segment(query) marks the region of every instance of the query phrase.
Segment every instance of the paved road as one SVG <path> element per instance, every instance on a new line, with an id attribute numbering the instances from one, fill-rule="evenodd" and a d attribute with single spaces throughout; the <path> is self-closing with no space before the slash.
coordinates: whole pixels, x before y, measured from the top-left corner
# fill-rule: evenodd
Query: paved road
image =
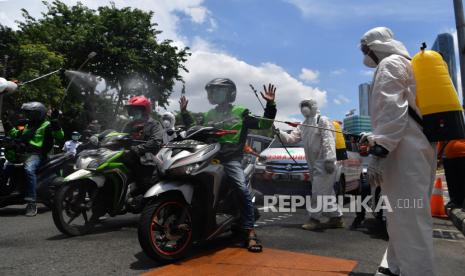
<path id="1" fill-rule="evenodd" d="M 23 211 L 20 206 L 0 209 L 0 275 L 136 275 L 156 268 L 157 264 L 148 259 L 141 251 L 136 237 L 138 216 L 130 215 L 108 219 L 92 234 L 83 237 L 67 238 L 59 233 L 53 224 L 50 212 L 43 208 L 37 217 L 29 218 L 22 216 Z M 299 210 L 295 214 L 263 213 L 258 223 L 258 231 L 265 247 L 354 260 L 358 262 L 352 275 L 371 275 L 378 265 L 386 246 L 386 237 L 379 228 L 375 220 L 371 219 L 367 220 L 364 228 L 357 231 L 351 231 L 347 229 L 338 229 L 315 232 L 301 230 L 300 225 L 306 218 L 305 210 Z M 440 275 L 462 275 L 465 270 L 465 242 L 463 236 L 459 234 L 449 221 L 435 219 L 435 243 L 437 263 Z M 195 249 L 194 255 L 210 250 L 221 249 L 234 243 L 227 237 L 223 237 L 205 247 Z M 346 218 L 346 223 L 350 224 L 351 218 L 349 213 Z"/>

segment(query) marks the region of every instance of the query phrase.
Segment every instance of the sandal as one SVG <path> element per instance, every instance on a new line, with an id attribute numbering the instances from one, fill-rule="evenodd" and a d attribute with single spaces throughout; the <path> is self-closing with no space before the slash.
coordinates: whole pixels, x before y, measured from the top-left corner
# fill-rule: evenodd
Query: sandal
<path id="1" fill-rule="evenodd" d="M 263 248 L 263 247 L 260 241 L 257 237 L 256 235 L 252 236 L 249 236 L 247 239 L 247 244 L 246 246 L 249 252 L 258 253 L 262 252 Z M 255 243 L 254 245 L 250 245 L 250 241 L 253 241 L 251 240 L 255 241 Z"/>

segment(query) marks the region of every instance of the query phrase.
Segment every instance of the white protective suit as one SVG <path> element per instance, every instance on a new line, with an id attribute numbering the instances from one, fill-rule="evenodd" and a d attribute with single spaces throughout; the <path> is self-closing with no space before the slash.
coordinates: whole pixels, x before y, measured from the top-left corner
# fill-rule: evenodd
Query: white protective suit
<path id="1" fill-rule="evenodd" d="M 6 93 L 4 94 L 14 92 L 17 88 L 18 87 L 17 84 L 11 81 L 7 81 L 6 79 L 0 77 L 0 95 Z"/>
<path id="2" fill-rule="evenodd" d="M 175 115 L 170 112 L 164 112 L 161 117 L 161 121 L 163 128 L 163 144 L 165 144 L 169 142 L 175 138 L 176 137 L 176 133 L 174 132 L 175 120 Z M 170 132 L 172 133 L 167 133 Z"/>
<path id="3" fill-rule="evenodd" d="M 313 210 L 317 206 L 316 198 L 319 196 L 335 196 L 334 186 L 336 175 L 336 169 L 332 173 L 328 173 L 325 168 L 325 162 L 333 162 L 335 168 L 336 163 L 336 158 L 335 137 L 332 131 L 318 129 L 300 125 L 289 134 L 280 130 L 280 136 L 283 142 L 292 144 L 303 141 L 305 154 L 309 168 L 312 181 L 312 200 L 311 204 Z M 304 124 L 316 126 L 328 129 L 334 129 L 332 124 L 328 118 L 320 115 L 316 102 L 312 100 L 300 102 L 300 108 L 304 104 L 311 104 L 316 110 L 313 116 L 305 118 Z M 329 217 L 341 217 L 342 213 L 338 205 L 337 209 L 327 212 L 309 212 L 309 216 L 314 219 L 320 220 L 322 216 Z"/>
<path id="4" fill-rule="evenodd" d="M 408 105 L 419 113 L 415 103 L 416 93 L 415 81 L 407 50 L 401 42 L 394 40 L 392 32 L 386 28 L 376 28 L 366 33 L 363 37 L 361 43 L 366 45 L 379 57 L 383 57 L 378 64 L 369 98 L 369 103 L 373 132 L 369 135 L 368 140 L 382 146 L 390 152 L 386 158 L 380 158 L 380 170 L 382 174 L 381 190 L 391 205 L 393 212 L 387 212 L 387 228 L 389 236 L 388 248 L 380 266 L 387 267 L 393 274 L 411 276 L 420 275 L 425 276 L 434 275 L 433 243 L 432 238 L 432 221 L 429 203 L 436 169 L 435 147 L 427 139 L 423 133 L 421 127 L 408 115 Z M 406 208 L 408 203 L 410 208 Z"/>

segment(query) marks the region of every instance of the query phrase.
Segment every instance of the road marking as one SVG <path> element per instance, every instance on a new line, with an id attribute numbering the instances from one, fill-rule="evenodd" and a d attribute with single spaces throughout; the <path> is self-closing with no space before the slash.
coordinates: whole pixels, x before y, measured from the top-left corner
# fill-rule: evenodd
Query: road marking
<path id="1" fill-rule="evenodd" d="M 463 242 L 464 238 L 465 239 L 461 232 L 456 230 L 437 229 L 433 229 L 433 238 L 438 239 L 450 241 L 455 242 Z"/>

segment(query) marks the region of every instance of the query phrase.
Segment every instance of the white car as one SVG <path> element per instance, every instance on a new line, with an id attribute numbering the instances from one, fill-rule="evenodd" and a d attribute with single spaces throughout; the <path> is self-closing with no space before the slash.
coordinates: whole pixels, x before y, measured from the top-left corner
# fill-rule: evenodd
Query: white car
<path id="1" fill-rule="evenodd" d="M 264 194 L 296 194 L 305 195 L 309 194 L 311 190 L 308 185 L 311 179 L 308 166 L 306 161 L 304 149 L 302 143 L 282 145 L 279 139 L 275 138 L 269 146 L 260 154 L 266 158 L 266 161 L 256 161 L 254 179 L 254 188 Z M 338 195 L 342 195 L 346 193 L 358 192 L 363 174 L 363 169 L 362 158 L 358 152 L 357 147 L 353 151 L 349 141 L 347 150 L 348 160 L 337 161 L 337 175 L 335 183 L 335 190 Z"/>

